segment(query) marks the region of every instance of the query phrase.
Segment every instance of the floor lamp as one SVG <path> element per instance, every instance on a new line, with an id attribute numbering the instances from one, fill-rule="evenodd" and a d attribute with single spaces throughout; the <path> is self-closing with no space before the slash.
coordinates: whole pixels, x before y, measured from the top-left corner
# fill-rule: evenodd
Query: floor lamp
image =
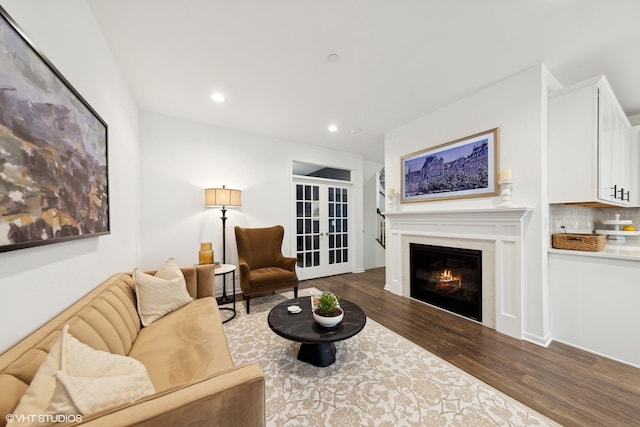
<path id="1" fill-rule="evenodd" d="M 227 207 L 237 207 L 241 206 L 241 190 L 227 189 L 223 184 L 222 188 L 211 188 L 205 189 L 205 207 L 221 207 L 222 217 L 222 238 L 223 254 L 222 263 L 226 264 L 226 215 Z M 226 296 L 226 275 L 223 275 L 223 294 L 220 301 L 224 304 L 232 301 Z"/>

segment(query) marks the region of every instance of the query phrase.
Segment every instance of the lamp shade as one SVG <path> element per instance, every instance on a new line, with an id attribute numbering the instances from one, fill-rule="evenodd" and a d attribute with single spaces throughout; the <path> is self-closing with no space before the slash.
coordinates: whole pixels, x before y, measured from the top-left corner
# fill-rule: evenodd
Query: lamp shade
<path id="1" fill-rule="evenodd" d="M 233 189 L 228 189 L 224 186 L 221 188 L 211 188 L 205 189 L 205 207 L 214 207 L 219 206 L 228 207 L 241 206 L 241 191 Z"/>

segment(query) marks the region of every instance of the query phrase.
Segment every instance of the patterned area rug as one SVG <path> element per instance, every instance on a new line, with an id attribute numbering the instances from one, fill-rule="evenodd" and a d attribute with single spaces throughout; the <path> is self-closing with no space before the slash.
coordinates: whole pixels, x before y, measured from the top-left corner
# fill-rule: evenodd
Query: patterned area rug
<path id="1" fill-rule="evenodd" d="M 239 304 L 237 318 L 223 325 L 236 365 L 257 362 L 264 373 L 266 385 L 266 417 L 268 426 L 514 426 L 553 426 L 558 425 L 522 404 L 514 400 L 370 319 L 359 334 L 347 340 L 336 343 L 336 363 L 323 369 L 297 360 L 299 344 L 280 337 L 271 331 L 267 323 L 267 314 L 274 305 L 293 297 L 292 291 L 253 299 L 251 305 L 251 313 L 247 315 L 243 304 Z M 298 296 L 306 296 L 318 291 L 314 289 L 302 289 Z"/>

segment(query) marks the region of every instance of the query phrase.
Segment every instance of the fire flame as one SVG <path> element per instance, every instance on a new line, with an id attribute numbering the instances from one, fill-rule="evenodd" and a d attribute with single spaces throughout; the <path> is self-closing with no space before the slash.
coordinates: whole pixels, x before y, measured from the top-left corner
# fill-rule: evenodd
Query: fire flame
<path id="1" fill-rule="evenodd" d="M 452 272 L 449 270 L 445 269 L 440 275 L 439 277 L 441 281 L 449 281 L 458 280 L 459 278 L 453 276 Z"/>
<path id="2" fill-rule="evenodd" d="M 446 269 L 438 275 L 438 283 L 436 286 L 440 288 L 448 288 L 446 289 L 454 288 L 458 288 L 462 286 L 461 280 L 461 276 L 454 276 L 451 270 Z"/>

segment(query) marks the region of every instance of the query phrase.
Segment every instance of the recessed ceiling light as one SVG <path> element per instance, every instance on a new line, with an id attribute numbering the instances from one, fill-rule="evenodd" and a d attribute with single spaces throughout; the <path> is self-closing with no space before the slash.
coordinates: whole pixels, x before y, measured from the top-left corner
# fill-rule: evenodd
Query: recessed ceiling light
<path id="1" fill-rule="evenodd" d="M 225 101 L 224 95 L 222 93 L 218 92 L 214 92 L 211 97 L 213 100 L 214 101 L 218 103 L 221 103 Z"/>
<path id="2" fill-rule="evenodd" d="M 328 55 L 327 59 L 328 61 L 333 63 L 338 61 L 339 59 L 339 55 L 335 53 L 331 53 L 333 54 Z"/>
<path id="3" fill-rule="evenodd" d="M 337 125 L 333 124 L 330 124 L 328 128 L 329 132 L 330 132 L 334 133 L 338 131 L 338 129 Z"/>

